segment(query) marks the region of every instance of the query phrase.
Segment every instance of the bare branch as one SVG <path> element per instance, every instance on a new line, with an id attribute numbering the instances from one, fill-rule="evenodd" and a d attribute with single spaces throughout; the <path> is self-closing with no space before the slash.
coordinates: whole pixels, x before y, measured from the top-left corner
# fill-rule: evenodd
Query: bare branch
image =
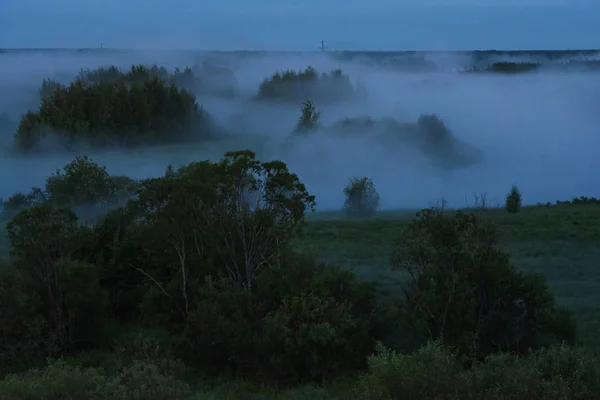
<path id="1" fill-rule="evenodd" d="M 143 270 L 131 264 L 128 265 L 144 275 L 154 283 L 166 296 L 171 297 L 170 295 L 159 282 L 146 272 Z"/>

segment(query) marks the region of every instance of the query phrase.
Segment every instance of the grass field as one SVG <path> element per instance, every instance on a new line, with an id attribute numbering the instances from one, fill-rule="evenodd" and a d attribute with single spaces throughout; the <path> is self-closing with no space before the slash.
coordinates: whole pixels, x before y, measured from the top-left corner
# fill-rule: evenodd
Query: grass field
<path id="1" fill-rule="evenodd" d="M 497 224 L 502 240 L 509 252 L 515 265 L 525 271 L 540 273 L 545 276 L 561 304 L 574 311 L 580 331 L 579 336 L 583 345 L 600 346 L 600 205 L 590 204 L 586 205 L 564 205 L 548 207 L 526 207 L 518 214 L 509 214 L 501 209 L 490 209 L 484 212 Z M 336 262 L 354 270 L 359 276 L 380 281 L 383 294 L 392 295 L 399 292 L 398 285 L 402 280 L 402 274 L 391 270 L 389 262 L 394 240 L 398 234 L 414 215 L 415 211 L 386 211 L 369 220 L 346 220 L 341 213 L 316 213 L 310 216 L 305 234 L 297 241 L 296 246 L 319 257 Z"/>

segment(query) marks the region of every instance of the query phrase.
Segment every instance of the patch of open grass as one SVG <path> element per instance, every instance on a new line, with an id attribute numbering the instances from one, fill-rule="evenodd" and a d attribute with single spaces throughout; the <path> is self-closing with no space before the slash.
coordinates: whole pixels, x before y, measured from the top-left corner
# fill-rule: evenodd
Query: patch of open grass
<path id="1" fill-rule="evenodd" d="M 491 209 L 484 212 L 498 225 L 501 240 L 509 252 L 515 265 L 525 271 L 541 273 L 545 276 L 556 295 L 559 303 L 574 311 L 579 324 L 581 341 L 586 345 L 600 346 L 600 205 L 571 205 L 547 207 L 525 207 L 519 213 L 511 214 L 502 209 Z M 366 219 L 345 219 L 342 212 L 316 213 L 310 216 L 303 236 L 297 240 L 296 247 L 300 250 L 309 252 L 319 257 L 339 263 L 354 270 L 359 276 L 380 281 L 383 294 L 398 293 L 398 285 L 404 277 L 398 272 L 391 271 L 389 262 L 394 240 L 414 215 L 415 211 L 384 211 L 375 217 Z"/>

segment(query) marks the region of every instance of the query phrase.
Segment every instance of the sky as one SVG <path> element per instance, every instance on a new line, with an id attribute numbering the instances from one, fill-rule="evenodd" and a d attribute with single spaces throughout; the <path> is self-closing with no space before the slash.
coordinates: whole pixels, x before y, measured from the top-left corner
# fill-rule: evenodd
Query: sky
<path id="1" fill-rule="evenodd" d="M 259 50 L 317 50 L 322 39 L 331 50 L 462 50 L 485 49 L 567 49 L 600 48 L 600 24 L 596 22 L 600 13 L 600 0 L 310 0 L 102 0 L 0 0 L 0 48 L 73 48 L 106 47 L 152 49 Z"/>

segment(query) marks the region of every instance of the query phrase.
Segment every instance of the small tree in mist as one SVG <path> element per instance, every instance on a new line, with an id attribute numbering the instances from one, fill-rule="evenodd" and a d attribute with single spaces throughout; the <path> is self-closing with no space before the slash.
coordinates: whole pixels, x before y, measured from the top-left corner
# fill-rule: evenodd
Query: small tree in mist
<path id="1" fill-rule="evenodd" d="M 520 191 L 516 185 L 513 185 L 510 192 L 506 197 L 505 206 L 506 210 L 510 213 L 516 213 L 520 211 L 522 204 L 522 195 Z"/>
<path id="2" fill-rule="evenodd" d="M 317 129 L 319 122 L 321 114 L 316 108 L 314 102 L 308 100 L 302 103 L 301 115 L 297 123 L 297 126 L 295 132 L 300 133 L 313 132 Z"/>
<path id="3" fill-rule="evenodd" d="M 361 178 L 352 178 L 349 183 L 344 189 L 345 200 L 344 205 L 344 210 L 348 216 L 357 217 L 366 217 L 374 215 L 379 207 L 380 201 L 380 197 L 372 180 L 366 176 Z"/>

